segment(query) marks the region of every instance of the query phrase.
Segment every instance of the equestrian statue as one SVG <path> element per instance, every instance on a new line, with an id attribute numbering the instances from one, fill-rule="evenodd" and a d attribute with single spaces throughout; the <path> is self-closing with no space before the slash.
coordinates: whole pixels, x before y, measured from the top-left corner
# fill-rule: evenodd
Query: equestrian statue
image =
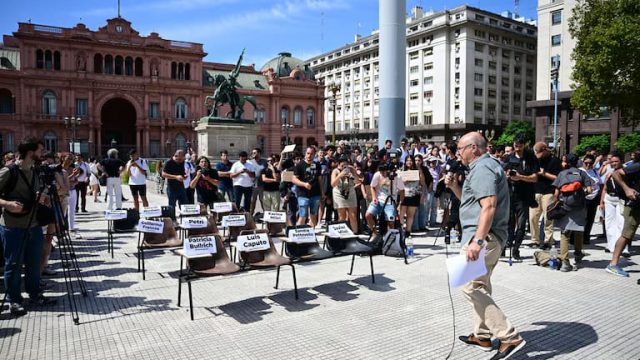
<path id="1" fill-rule="evenodd" d="M 225 118 L 237 119 L 241 119 L 244 112 L 244 106 L 245 102 L 249 102 L 256 109 L 256 105 L 255 96 L 240 95 L 237 91 L 237 87 L 243 87 L 236 81 L 240 73 L 241 64 L 245 50 L 243 49 L 235 67 L 229 74 L 227 78 L 220 74 L 215 76 L 214 81 L 215 90 L 213 96 L 205 96 L 205 106 L 213 103 L 209 117 L 219 117 L 219 108 L 225 104 L 229 104 L 231 110 L 225 114 Z"/>

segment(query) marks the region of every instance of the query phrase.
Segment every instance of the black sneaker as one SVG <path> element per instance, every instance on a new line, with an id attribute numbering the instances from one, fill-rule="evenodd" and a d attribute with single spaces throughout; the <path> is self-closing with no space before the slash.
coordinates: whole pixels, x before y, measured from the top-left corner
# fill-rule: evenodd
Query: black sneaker
<path id="1" fill-rule="evenodd" d="M 537 243 L 531 243 L 527 246 L 530 248 L 533 249 L 537 249 L 541 246 Z"/>
<path id="2" fill-rule="evenodd" d="M 551 245 L 544 243 L 546 244 L 544 244 L 541 246 L 540 247 L 541 250 L 549 250 L 551 247 Z"/>
<path id="3" fill-rule="evenodd" d="M 511 343 L 501 343 L 498 352 L 490 359 L 492 360 L 505 359 L 509 358 L 521 349 L 522 349 L 527 342 L 523 339 L 519 341 Z"/>
<path id="4" fill-rule="evenodd" d="M 27 312 L 23 306 L 19 303 L 11 303 L 10 306 L 10 313 L 15 316 L 22 316 L 27 314 Z"/>
<path id="5" fill-rule="evenodd" d="M 512 258 L 517 261 L 522 261 L 522 259 L 519 251 L 516 250 L 514 251 L 513 252 Z"/>
<path id="6" fill-rule="evenodd" d="M 465 343 L 465 344 L 474 346 L 484 351 L 492 351 L 493 349 L 492 344 L 490 340 L 482 340 L 478 338 L 473 334 L 468 335 L 470 336 L 459 336 L 459 340 L 460 340 Z"/>
<path id="7" fill-rule="evenodd" d="M 32 299 L 30 299 L 30 304 L 34 306 L 49 306 L 57 304 L 57 299 L 54 299 L 46 297 L 42 294 L 39 294 L 36 298 Z"/>

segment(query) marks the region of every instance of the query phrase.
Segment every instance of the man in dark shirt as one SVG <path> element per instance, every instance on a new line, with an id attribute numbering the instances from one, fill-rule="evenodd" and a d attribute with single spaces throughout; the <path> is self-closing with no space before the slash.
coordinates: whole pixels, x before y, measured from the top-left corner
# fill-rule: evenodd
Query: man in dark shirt
<path id="1" fill-rule="evenodd" d="M 216 169 L 220 178 L 219 191 L 222 193 L 223 199 L 226 194 L 228 202 L 234 202 L 233 185 L 232 180 L 230 176 L 230 171 L 233 163 L 229 161 L 227 149 L 220 152 L 221 161 L 216 165 Z"/>
<path id="2" fill-rule="evenodd" d="M 529 208 L 536 205 L 535 201 L 534 184 L 537 180 L 537 174 L 539 171 L 538 161 L 531 150 L 525 148 L 525 138 L 520 136 L 514 140 L 513 147 L 513 151 L 507 158 L 504 165 L 507 177 L 508 177 L 511 194 L 510 212 L 511 216 L 509 224 L 509 243 L 512 248 L 512 255 L 515 260 L 521 260 L 519 250 L 525 235 L 526 222 L 529 217 Z"/>
<path id="3" fill-rule="evenodd" d="M 165 163 L 163 170 L 162 175 L 167 181 L 167 187 L 168 205 L 175 207 L 176 201 L 177 201 L 179 205 L 187 204 L 187 197 L 184 185 L 185 173 L 184 161 L 185 159 L 185 154 L 183 150 L 177 150 L 172 158 Z"/>
<path id="4" fill-rule="evenodd" d="M 554 193 L 555 189 L 552 184 L 562 169 L 562 164 L 560 160 L 550 152 L 547 146 L 544 142 L 537 142 L 533 148 L 534 152 L 539 164 L 539 170 L 537 173 L 537 180 L 534 185 L 535 193 L 535 200 L 538 206 L 529 208 L 529 218 L 531 237 L 531 248 L 537 248 L 541 245 L 540 236 L 540 230 L 538 223 L 541 215 L 544 215 L 544 238 L 545 244 L 541 246 L 544 249 L 550 248 L 554 244 L 553 233 L 553 220 L 548 219 L 546 210 L 549 205 L 554 202 Z"/>
<path id="5" fill-rule="evenodd" d="M 302 225 L 306 223 L 307 217 L 310 217 L 311 225 L 315 228 L 318 218 L 318 211 L 321 201 L 324 196 L 323 190 L 321 186 L 322 177 L 321 166 L 313 160 L 315 156 L 315 149 L 312 147 L 308 147 L 305 153 L 305 158 L 295 167 L 293 179 L 293 184 L 297 186 L 298 200 L 298 225 Z"/>

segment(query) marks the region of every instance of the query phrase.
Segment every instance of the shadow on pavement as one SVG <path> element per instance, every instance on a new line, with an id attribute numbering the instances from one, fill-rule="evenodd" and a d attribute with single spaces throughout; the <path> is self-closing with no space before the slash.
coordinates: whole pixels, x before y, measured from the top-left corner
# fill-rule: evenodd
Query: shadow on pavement
<path id="1" fill-rule="evenodd" d="M 582 348 L 597 342 L 599 338 L 596 332 L 592 326 L 587 324 L 575 322 L 537 322 L 532 325 L 543 326 L 541 329 L 525 331 L 520 334 L 527 342 L 523 350 L 529 352 L 542 352 L 544 353 L 531 356 L 517 358 L 524 358 L 540 360 L 551 359 L 563 354 L 569 354 Z"/>
<path id="2" fill-rule="evenodd" d="M 18 328 L 0 328 L 0 339 L 13 336 L 21 332 L 22 330 Z"/>
<path id="3" fill-rule="evenodd" d="M 375 278 L 376 282 L 374 283 L 371 282 L 371 276 L 365 276 L 350 280 L 354 282 L 361 286 L 365 287 L 373 291 L 386 292 L 391 291 L 397 289 L 390 285 L 396 281 L 388 278 L 381 274 L 375 274 Z"/>

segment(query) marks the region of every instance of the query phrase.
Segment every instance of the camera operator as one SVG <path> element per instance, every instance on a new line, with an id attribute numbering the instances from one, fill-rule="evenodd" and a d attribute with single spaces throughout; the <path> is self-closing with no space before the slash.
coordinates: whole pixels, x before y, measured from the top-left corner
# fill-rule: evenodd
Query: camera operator
<path id="1" fill-rule="evenodd" d="M 630 275 L 618 265 L 621 254 L 625 246 L 630 244 L 640 224 L 640 151 L 636 151 L 632 157 L 633 160 L 624 168 L 615 170 L 611 175 L 615 182 L 615 184 L 621 188 L 621 195 L 624 194 L 625 205 L 623 210 L 624 224 L 622 233 L 615 245 L 610 264 L 607 266 L 606 271 L 618 276 L 627 277 Z"/>
<path id="2" fill-rule="evenodd" d="M 218 186 L 220 182 L 217 170 L 212 168 L 209 160 L 206 156 L 202 156 L 197 161 L 196 174 L 190 183 L 190 188 L 195 189 L 198 203 L 201 205 L 206 205 L 207 207 L 211 207 L 213 203 L 219 200 Z"/>
<path id="3" fill-rule="evenodd" d="M 499 258 L 508 236 L 509 194 L 506 176 L 499 163 L 486 153 L 486 140 L 478 132 L 469 132 L 461 138 L 458 145 L 461 162 L 470 168 L 465 184 L 461 186 L 453 174 L 447 174 L 445 183 L 461 201 L 460 218 L 462 226 L 462 244 L 461 254 L 469 261 L 477 261 L 483 247 L 487 273 L 480 277 L 463 285 L 462 290 L 466 298 L 472 306 L 475 316 L 474 332 L 470 335 L 458 337 L 461 341 L 486 351 L 492 351 L 491 336 L 500 340 L 499 352 L 491 359 L 503 359 L 511 356 L 521 349 L 526 343 L 491 297 L 491 276 Z"/>
<path id="4" fill-rule="evenodd" d="M 534 184 L 537 180 L 537 174 L 539 171 L 538 161 L 531 150 L 525 148 L 525 140 L 524 136 L 517 136 L 513 143 L 513 152 L 507 158 L 504 165 L 511 191 L 509 234 L 510 233 L 509 246 L 512 246 L 512 257 L 516 260 L 521 260 L 519 249 L 525 236 L 526 223 L 529 217 L 529 207 L 537 207 L 535 196 L 535 189 Z M 531 226 L 537 226 L 537 224 Z"/>
<path id="5" fill-rule="evenodd" d="M 531 207 L 529 210 L 530 214 L 529 218 L 531 238 L 531 248 L 541 247 L 543 249 L 551 248 L 554 243 L 553 234 L 553 220 L 548 219 L 546 210 L 549 205 L 553 203 L 555 189 L 552 184 L 562 169 L 561 160 L 551 153 L 544 142 L 539 142 L 534 145 L 533 150 L 538 160 L 539 166 L 539 170 L 537 173 L 537 180 L 534 185 L 535 193 L 535 200 L 538 206 Z M 544 218 L 544 240 L 546 244 L 541 246 L 539 221 L 541 214 Z"/>
<path id="6" fill-rule="evenodd" d="M 42 295 L 40 284 L 40 264 L 43 247 L 43 238 L 42 229 L 35 219 L 37 193 L 40 185 L 40 180 L 36 174 L 35 165 L 41 161 L 44 147 L 42 141 L 32 138 L 26 138 L 18 145 L 19 160 L 15 162 L 15 167 L 6 167 L 0 170 L 0 192 L 2 196 L 0 200 L 0 206 L 4 210 L 0 218 L 0 236 L 4 245 L 4 284 L 7 298 L 10 304 L 10 312 L 14 315 L 26 315 L 21 292 L 21 274 L 24 263 L 25 273 L 25 288 L 33 305 L 47 305 L 53 302 Z M 43 194 L 39 200 L 42 205 L 50 206 L 50 198 Z"/>
<path id="7" fill-rule="evenodd" d="M 392 200 L 396 200 L 399 194 L 400 199 L 399 204 L 404 201 L 404 183 L 398 176 L 390 176 L 389 164 L 382 162 L 378 165 L 378 170 L 374 175 L 371 181 L 371 195 L 372 201 L 366 213 L 367 222 L 374 236 L 379 235 L 375 225 L 375 219 L 383 211 L 388 228 L 394 228 L 394 223 L 399 205 L 397 209 L 393 206 Z"/>

